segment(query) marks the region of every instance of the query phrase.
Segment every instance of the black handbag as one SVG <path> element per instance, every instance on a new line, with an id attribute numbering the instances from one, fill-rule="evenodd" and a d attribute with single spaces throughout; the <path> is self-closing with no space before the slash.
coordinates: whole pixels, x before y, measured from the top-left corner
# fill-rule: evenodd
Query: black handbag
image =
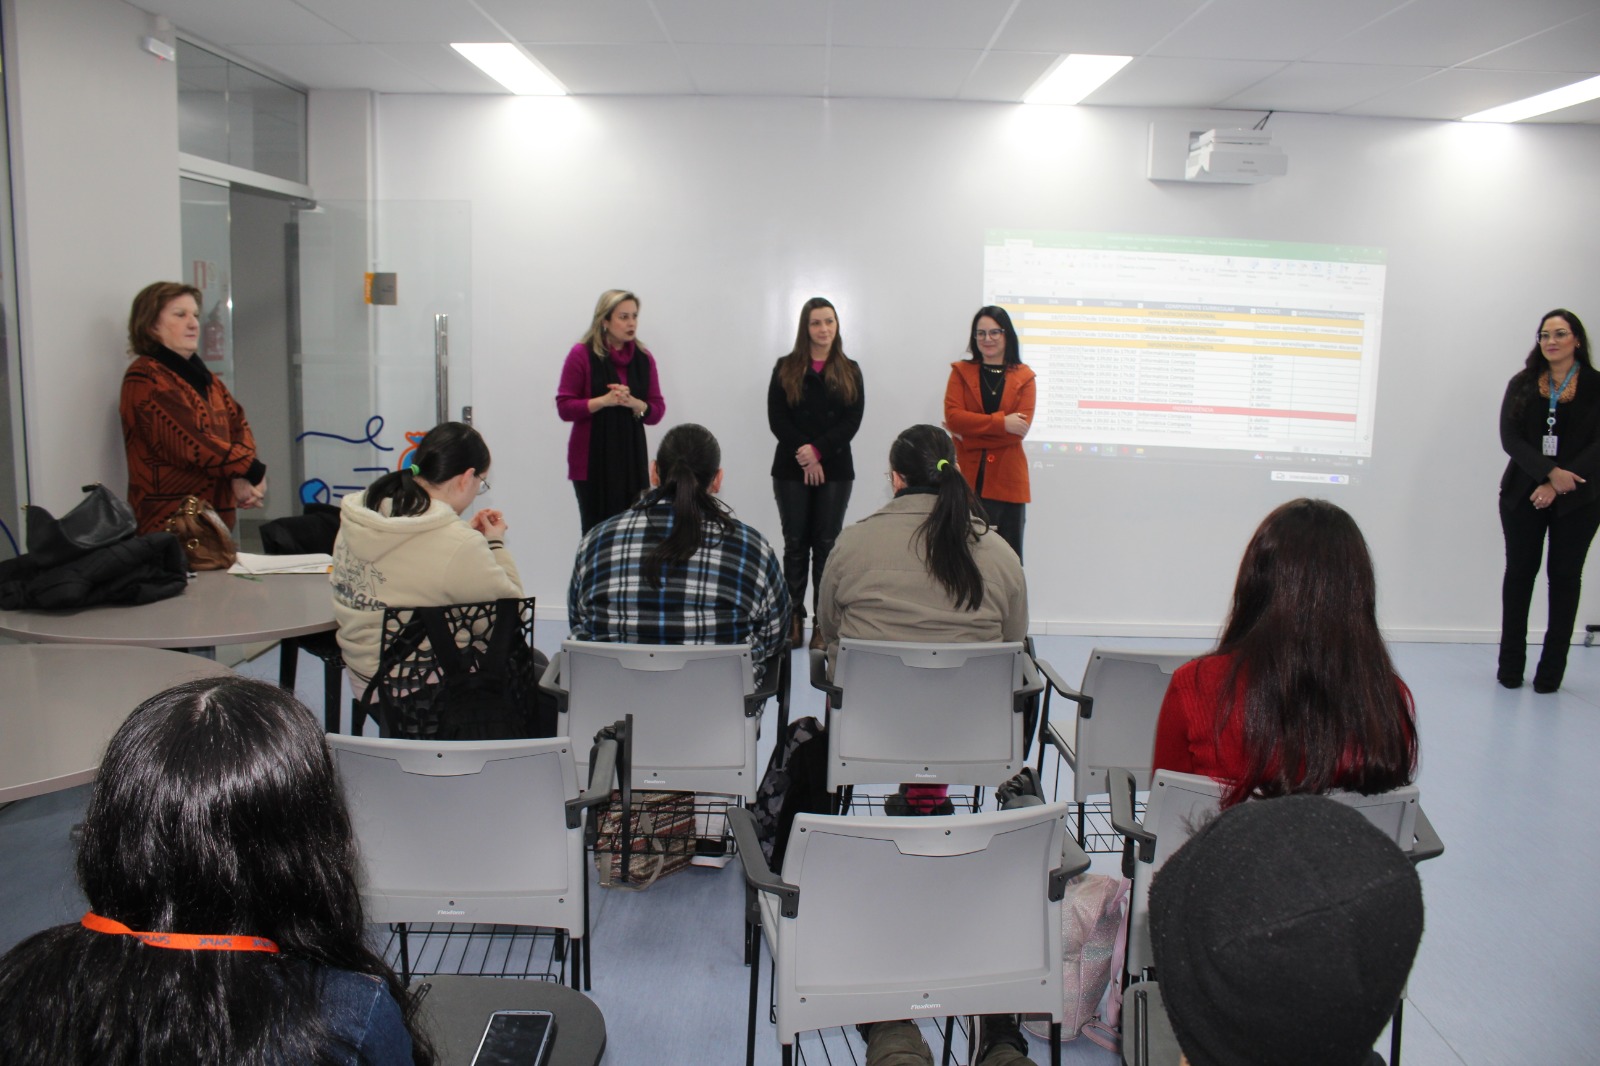
<path id="1" fill-rule="evenodd" d="M 94 550 L 104 548 L 133 536 L 137 527 L 135 515 L 128 503 L 101 484 L 83 486 L 86 497 L 58 519 L 42 506 L 28 505 L 25 510 L 25 537 L 28 553 L 41 569 L 61 565 Z"/>

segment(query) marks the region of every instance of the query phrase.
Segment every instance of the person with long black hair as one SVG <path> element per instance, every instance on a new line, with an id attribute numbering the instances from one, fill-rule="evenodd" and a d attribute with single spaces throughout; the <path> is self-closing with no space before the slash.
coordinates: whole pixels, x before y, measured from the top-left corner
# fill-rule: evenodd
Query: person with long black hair
<path id="1" fill-rule="evenodd" d="M 341 527 L 334 546 L 331 579 L 338 639 L 357 699 L 361 697 L 379 665 L 383 608 L 443 606 L 523 597 L 520 575 L 503 539 L 509 528 L 500 510 L 480 508 L 467 523 L 460 517 L 489 486 L 490 451 L 478 431 L 465 423 L 445 422 L 428 431 L 403 467 L 378 477 L 365 492 L 348 495 L 340 502 Z"/>
<path id="2" fill-rule="evenodd" d="M 1497 676 L 1500 684 L 1512 689 L 1522 685 L 1527 653 L 1527 617 L 1548 536 L 1548 614 L 1542 652 L 1532 681 L 1536 693 L 1556 692 L 1563 679 L 1581 592 L 1581 579 L 1587 552 L 1600 524 L 1600 381 L 1592 366 L 1586 332 L 1576 314 L 1559 308 L 1541 317 L 1536 343 L 1526 357 L 1524 368 L 1509 381 L 1501 408 L 1499 438 L 1510 459 L 1500 482 L 1499 509 L 1507 556 L 1502 589 L 1502 622 Z"/>
<path id="3" fill-rule="evenodd" d="M 573 638 L 603 642 L 672 645 L 700 644 L 715 645 L 750 644 L 760 679 L 765 662 L 786 648 L 790 602 L 778 558 L 762 534 L 736 518 L 717 496 L 723 481 L 720 445 L 707 428 L 688 422 L 668 430 L 650 467 L 651 490 L 632 507 L 592 528 L 580 541 L 568 594 L 569 627 Z"/>
<path id="4" fill-rule="evenodd" d="M 1304 498 L 1285 503 L 1269 514 L 1255 532 L 1241 560 L 1227 622 L 1215 651 L 1176 670 L 1159 713 L 1152 767 L 1208 776 L 1226 785 L 1224 808 L 1251 798 L 1348 789 L 1371 795 L 1410 783 L 1417 767 L 1417 737 L 1412 696 L 1394 669 L 1377 624 L 1375 576 L 1366 541 L 1348 513 L 1328 501 Z"/>
<path id="5" fill-rule="evenodd" d="M 135 709 L 109 743 L 82 827 L 76 875 L 91 908 L 81 921 L 45 930 L 19 943 L 0 962 L 0 1061 L 12 1066 L 152 1066 L 156 1064 L 374 1066 L 433 1063 L 433 1054 L 417 1023 L 416 1002 L 381 958 L 367 947 L 351 824 L 322 729 L 306 707 L 276 685 L 231 676 L 189 682 L 154 696 Z"/>
<path id="6" fill-rule="evenodd" d="M 643 427 L 660 423 L 665 411 L 654 356 L 637 337 L 640 302 L 636 294 L 615 288 L 600 294 L 588 329 L 568 353 L 562 368 L 556 399 L 559 418 L 572 424 L 568 446 L 568 475 L 578 500 L 582 532 L 631 506 L 647 486 L 648 449 Z"/>
<path id="7" fill-rule="evenodd" d="M 1027 504 L 1031 500 L 1028 462 L 1022 443 L 1032 424 L 1036 402 L 1035 373 L 1021 361 L 1020 338 L 1006 309 L 992 305 L 979 308 L 969 329 L 968 359 L 953 363 L 944 401 L 945 426 L 956 439 L 957 456 L 970 487 L 980 500 L 986 517 L 1021 559 Z"/>
<path id="8" fill-rule="evenodd" d="M 842 637 L 884 641 L 967 643 L 1025 640 L 1029 620 L 1026 584 L 1019 557 L 989 524 L 960 469 L 951 436 L 938 426 L 916 424 L 894 440 L 889 453 L 889 480 L 895 496 L 875 513 L 842 530 L 823 576 L 816 623 L 831 657 Z M 861 1027 L 869 1063 L 932 1063 L 932 1056 L 913 1022 L 884 1021 Z M 986 1015 L 977 1061 L 983 1066 L 1031 1066 L 1027 1042 L 1014 1015 Z M 951 813 L 946 784 L 907 783 L 884 803 L 886 813 L 905 815 Z"/>
<path id="9" fill-rule="evenodd" d="M 802 306 L 794 348 L 774 366 L 768 393 L 768 421 L 777 442 L 771 473 L 784 541 L 783 565 L 793 611 L 791 643 L 798 646 L 802 638 L 808 570 L 815 596 L 830 552 L 841 529 L 855 478 L 851 445 L 864 413 L 864 390 L 860 368 L 843 350 L 836 309 L 828 300 L 815 296 Z M 814 632 L 812 647 L 822 646 Z"/>

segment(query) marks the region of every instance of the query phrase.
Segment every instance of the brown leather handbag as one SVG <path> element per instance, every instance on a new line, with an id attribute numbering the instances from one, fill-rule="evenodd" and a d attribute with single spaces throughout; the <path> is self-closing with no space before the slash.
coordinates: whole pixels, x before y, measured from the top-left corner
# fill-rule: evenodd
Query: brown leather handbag
<path id="1" fill-rule="evenodd" d="M 166 522 L 165 529 L 175 535 L 184 549 L 190 569 L 196 571 L 223 570 L 232 566 L 237 558 L 238 551 L 227 528 L 218 515 L 205 501 L 189 495 L 183 500 L 179 510 Z"/>

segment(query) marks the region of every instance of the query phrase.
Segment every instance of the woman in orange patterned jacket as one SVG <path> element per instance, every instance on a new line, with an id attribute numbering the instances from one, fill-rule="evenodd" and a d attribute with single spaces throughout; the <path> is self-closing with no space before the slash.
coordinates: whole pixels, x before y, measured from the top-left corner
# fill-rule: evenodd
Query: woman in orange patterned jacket
<path id="1" fill-rule="evenodd" d="M 200 335 L 199 289 L 179 283 L 158 282 L 146 287 L 134 299 L 129 320 L 129 345 L 135 359 L 124 374 L 120 410 L 129 474 L 128 501 L 136 513 L 139 534 L 161 530 L 186 496 L 196 496 L 210 505 L 230 529 L 234 527 L 236 509 L 262 507 L 266 489 L 266 468 L 257 457 L 254 438 L 242 408 L 196 354 Z"/>

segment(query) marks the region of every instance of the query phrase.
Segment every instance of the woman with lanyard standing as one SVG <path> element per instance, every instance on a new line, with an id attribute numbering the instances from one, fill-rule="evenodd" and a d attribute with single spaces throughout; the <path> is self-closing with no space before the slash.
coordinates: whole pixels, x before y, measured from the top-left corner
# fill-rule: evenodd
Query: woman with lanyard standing
<path id="1" fill-rule="evenodd" d="M 1021 560 L 1026 505 L 1030 501 L 1028 466 L 1022 443 L 1033 419 L 1036 392 L 1034 372 L 1020 361 L 1020 340 L 1008 313 L 998 306 L 984 306 L 974 315 L 967 349 L 970 359 L 953 363 L 945 398 L 945 426 L 955 439 L 960 468 L 990 521 Z"/>
<path id="2" fill-rule="evenodd" d="M 660 423 L 665 411 L 653 356 L 636 337 L 640 303 L 632 292 L 610 289 L 599 296 L 589 329 L 568 353 L 561 374 L 556 401 L 560 419 L 572 423 L 568 449 L 569 476 L 577 496 L 583 533 L 607 518 L 626 510 L 648 485 L 648 449 L 643 427 Z"/>
<path id="3" fill-rule="evenodd" d="M 1542 317 L 1536 341 L 1523 368 L 1508 384 L 1500 415 L 1501 445 L 1511 458 L 1501 479 L 1499 504 L 1506 549 L 1506 563 L 1502 591 L 1502 623 L 1497 678 L 1507 688 L 1521 687 L 1526 660 L 1527 617 L 1547 533 L 1549 541 L 1548 572 L 1548 618 L 1542 653 L 1532 682 L 1535 692 L 1552 693 L 1559 688 L 1564 672 L 1580 596 L 1583 565 L 1600 520 L 1600 382 L 1591 363 L 1586 331 L 1575 314 L 1558 308 Z"/>
<path id="4" fill-rule="evenodd" d="M 772 374 L 767 401 L 769 426 L 777 441 L 771 473 L 784 541 L 784 572 L 793 611 L 789 643 L 799 646 L 803 633 L 807 576 L 810 571 L 814 595 L 821 582 L 827 560 L 843 523 L 854 480 L 851 442 L 860 426 L 864 409 L 863 381 L 858 365 L 843 353 L 835 306 L 822 297 L 814 297 L 803 304 L 794 349 L 777 361 Z M 812 648 L 820 648 L 820 633 L 813 633 Z"/>

